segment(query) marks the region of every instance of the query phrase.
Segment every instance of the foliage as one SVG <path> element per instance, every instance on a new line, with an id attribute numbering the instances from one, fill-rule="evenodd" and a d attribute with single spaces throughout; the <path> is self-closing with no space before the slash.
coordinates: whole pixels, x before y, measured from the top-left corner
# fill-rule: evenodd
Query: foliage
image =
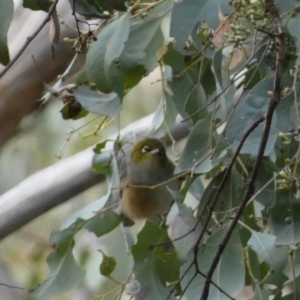
<path id="1" fill-rule="evenodd" d="M 77 76 L 76 85 L 67 88 L 67 95 L 63 93 L 62 80 L 54 87 L 60 91 L 55 94 L 66 104 L 65 118 L 84 117 L 88 112 L 111 118 L 117 116 L 121 110 L 124 96 L 155 68 L 160 67 L 163 97 L 153 120 L 151 135 L 161 138 L 168 133 L 178 113 L 189 127 L 190 133 L 178 162 L 176 174 L 185 178 L 179 191 L 172 191 L 175 201 L 162 226 L 148 221 L 136 237 L 129 229 L 122 227 L 120 217 L 114 213 L 114 190 L 120 185 L 115 155 L 104 151 L 105 141 L 96 147 L 92 170 L 106 174 L 108 191 L 105 195 L 67 220 L 63 229 L 52 234 L 50 241 L 54 248 L 48 259 L 50 271 L 47 280 L 30 293 L 39 300 L 74 289 L 84 278 L 84 271 L 74 257 L 75 234 L 86 229 L 99 237 L 105 235 L 110 236 L 115 228 L 123 228 L 125 239 L 133 264 L 131 271 L 123 282 L 117 282 L 120 296 L 124 291 L 140 299 L 172 299 L 183 295 L 188 299 L 235 299 L 245 285 L 253 287 L 253 299 L 266 299 L 270 294 L 276 299 L 298 299 L 300 274 L 299 246 L 300 236 L 299 127 L 300 123 L 298 107 L 299 95 L 298 65 L 299 41 L 299 1 L 277 0 L 275 10 L 279 12 L 280 20 L 270 8 L 274 1 L 226 0 L 188 0 L 184 1 L 162 0 L 156 2 L 136 1 L 129 6 L 127 1 L 83 0 L 72 2 L 70 6 L 87 19 L 101 18 L 100 24 L 94 30 L 89 24 L 87 32 L 79 32 L 80 38 L 75 41 L 74 48 L 79 55 L 87 50 L 85 69 Z M 99 267 L 99 276 L 106 276 L 115 282 L 117 259 L 100 249 L 104 261 Z M 9 61 L 6 52 L 6 28 L 3 24 L 0 36 L 0 60 L 4 65 Z M 127 137 L 121 137 L 114 144 L 116 153 Z M 5 18 L 0 18 L 0 22 L 9 23 L 10 14 Z M 0 0 L 0 5 L 9 0 Z M 108 293 L 102 299 L 110 298 Z M 280 22 L 284 32 L 280 32 Z"/>

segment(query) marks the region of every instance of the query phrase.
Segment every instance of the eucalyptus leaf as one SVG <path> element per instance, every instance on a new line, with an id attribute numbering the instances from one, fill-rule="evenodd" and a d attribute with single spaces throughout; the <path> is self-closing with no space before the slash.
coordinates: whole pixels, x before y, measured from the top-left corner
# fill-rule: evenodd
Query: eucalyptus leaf
<path id="1" fill-rule="evenodd" d="M 50 8 L 53 3 L 53 0 L 23 0 L 23 4 L 24 8 L 28 8 L 35 11 L 40 10 L 44 10 L 42 11 L 48 12 Z"/>
<path id="2" fill-rule="evenodd" d="M 166 135 L 166 131 L 167 132 L 171 129 L 175 122 L 176 117 L 178 113 L 175 106 L 173 99 L 169 94 L 165 93 L 165 95 L 161 100 L 159 105 L 155 113 L 152 121 L 152 125 L 153 127 L 151 136 L 153 137 L 160 138 Z"/>
<path id="3" fill-rule="evenodd" d="M 237 107 L 228 125 L 226 134 L 229 141 L 235 149 L 244 135 L 246 130 L 257 120 L 263 116 L 266 112 L 269 104 L 270 96 L 273 86 L 274 78 L 269 78 L 259 82 L 250 92 L 246 97 Z M 240 153 L 246 153 L 255 156 L 257 155 L 264 127 L 262 122 L 248 137 L 241 150 Z M 275 111 L 272 121 L 272 125 L 264 154 L 266 156 L 270 155 L 274 148 L 275 143 L 278 137 L 279 129 L 277 118 L 277 114 Z M 283 77 L 282 82 L 283 86 L 292 86 L 292 77 Z"/>
<path id="4" fill-rule="evenodd" d="M 163 299 L 168 297 L 172 300 L 176 299 L 174 295 L 170 294 L 172 287 L 170 286 L 165 286 L 167 283 L 162 281 L 162 277 L 165 281 L 174 282 L 174 272 L 178 272 L 179 276 L 179 264 L 175 263 L 175 257 L 169 263 L 173 264 L 173 269 L 170 269 L 169 276 L 170 279 L 166 278 L 166 274 L 163 269 L 165 264 L 164 261 L 165 255 L 160 251 L 164 248 L 158 250 L 157 247 L 164 247 L 162 246 L 153 246 L 167 241 L 167 235 L 166 231 L 159 228 L 157 224 L 148 221 L 138 236 L 138 241 L 136 245 L 132 246 L 132 252 L 134 263 L 133 272 L 136 280 L 139 282 L 140 286 L 139 292 L 134 296 L 138 300 Z"/>
<path id="5" fill-rule="evenodd" d="M 269 297 L 271 294 L 272 293 L 268 290 L 264 289 L 257 283 L 255 285 L 255 289 L 254 291 L 255 299 L 260 300 L 270 299 L 269 298 Z"/>
<path id="6" fill-rule="evenodd" d="M 168 231 L 170 239 L 174 241 L 173 244 L 181 260 L 186 260 L 186 256 L 188 252 L 192 247 L 196 241 L 200 233 L 203 229 L 201 223 L 197 221 L 193 214 L 192 210 L 184 205 L 179 203 L 174 203 L 167 217 L 166 223 L 168 226 Z"/>
<path id="7" fill-rule="evenodd" d="M 300 213 L 299 215 L 300 207 L 300 199 L 295 196 L 295 190 L 292 188 L 286 188 L 288 189 L 280 190 L 276 191 L 275 205 L 271 208 L 270 213 L 270 222 L 271 232 L 276 238 L 276 245 L 285 245 L 294 244 L 300 242 Z"/>
<path id="8" fill-rule="evenodd" d="M 112 22 L 103 29 L 97 36 L 97 41 L 93 42 L 88 52 L 86 64 L 87 64 L 87 70 L 88 76 L 91 82 L 94 82 L 99 90 L 105 93 L 109 93 L 113 91 L 113 88 L 116 74 L 113 72 L 117 69 L 111 66 L 118 63 L 118 59 L 124 48 L 129 35 L 130 20 L 129 15 L 126 13 L 119 19 Z"/>
<path id="9" fill-rule="evenodd" d="M 275 246 L 276 237 L 272 235 L 259 232 L 252 231 L 252 235 L 248 243 L 252 248 L 270 267 L 272 271 L 282 271 L 285 265 L 287 259 L 288 249 L 284 247 Z"/>
<path id="10" fill-rule="evenodd" d="M 73 89 L 73 92 L 77 102 L 78 102 L 87 110 L 100 116 L 108 116 L 113 117 L 119 114 L 122 107 L 121 102 L 117 94 L 113 92 L 109 94 L 101 94 L 92 90 L 85 86 L 81 86 Z"/>
<path id="11" fill-rule="evenodd" d="M 176 47 L 179 49 L 183 49 L 188 38 L 198 22 L 207 22 L 209 27 L 215 29 L 219 26 L 219 22 L 218 13 L 220 11 L 224 14 L 228 14 L 232 11 L 232 7 L 230 5 L 230 1 L 218 0 L 187 0 L 185 1 L 181 1 L 179 2 L 175 1 L 171 16 L 170 35 L 175 38 L 176 42 Z"/>
<path id="12" fill-rule="evenodd" d="M 76 1 L 74 6 L 75 8 L 76 13 L 80 14 L 89 19 L 90 18 L 99 18 L 106 19 L 111 17 L 109 13 L 105 12 L 105 10 L 101 5 L 100 6 L 98 1 L 94 1 L 92 2 L 88 0 L 69 0 L 71 7 L 73 7 L 74 1 Z"/>
<path id="13" fill-rule="evenodd" d="M 102 254 L 103 258 L 102 262 L 100 266 L 100 271 L 101 275 L 108 277 L 110 277 L 111 273 L 115 270 L 117 263 L 115 258 L 107 255 L 101 250 L 99 250 Z"/>
<path id="14" fill-rule="evenodd" d="M 207 109 L 200 109 L 204 107 L 205 107 L 206 101 L 206 96 L 205 91 L 202 85 L 203 84 L 197 83 L 192 89 L 192 90 L 188 96 L 186 102 L 185 106 L 185 110 L 190 116 L 193 121 L 193 125 L 194 124 L 199 120 L 204 119 L 207 117 L 208 113 Z"/>
<path id="15" fill-rule="evenodd" d="M 209 171 L 213 168 L 214 162 L 210 157 L 211 149 L 211 138 L 209 129 L 211 125 L 211 117 L 207 115 L 207 118 L 199 121 L 195 124 L 189 136 L 182 154 L 179 160 L 178 164 L 176 168 L 176 173 L 179 173 L 188 169 L 193 168 L 194 173 L 204 173 Z"/>
<path id="16" fill-rule="evenodd" d="M 217 213 L 215 217 L 218 221 L 222 222 L 226 213 L 239 205 L 243 195 L 245 188 L 246 184 L 242 180 L 240 175 L 234 166 L 232 171 L 227 178 L 226 183 L 224 188 L 219 195 L 217 202 L 215 204 L 213 211 Z M 215 197 L 217 193 L 217 187 L 219 187 L 225 175 L 225 171 L 222 171 L 212 178 L 205 190 L 202 196 L 197 212 L 197 216 L 202 216 L 202 220 L 205 220 L 208 212 L 208 207 L 211 207 L 211 204 L 215 201 Z M 214 226 L 214 222 L 210 222 L 208 227 Z"/>
<path id="17" fill-rule="evenodd" d="M 226 86 L 227 82 L 226 83 L 225 81 L 223 85 L 224 75 L 223 72 L 227 72 L 228 74 L 228 70 L 227 68 L 223 68 L 222 65 L 224 57 L 223 56 L 223 48 L 219 48 L 215 53 L 213 57 L 213 63 L 214 73 L 216 77 L 217 81 L 221 88 L 223 88 Z"/>
<path id="18" fill-rule="evenodd" d="M 61 231 L 51 233 L 50 243 L 55 250 L 48 256 L 47 261 L 50 270 L 47 279 L 32 291 L 29 293 L 33 298 L 42 299 L 48 299 L 52 297 L 69 291 L 81 283 L 84 278 L 85 273 L 78 265 L 73 256 L 74 236 L 81 228 L 84 222 L 82 219 L 78 219 L 77 221 L 67 228 Z"/>
<path id="19" fill-rule="evenodd" d="M 121 222 L 121 217 L 115 213 L 112 209 L 104 209 L 101 211 L 100 209 L 96 214 L 96 215 L 91 218 L 86 222 L 82 228 L 82 229 L 86 229 L 94 233 L 98 237 L 102 236 L 110 232 L 116 228 Z"/>
<path id="20" fill-rule="evenodd" d="M 213 276 L 212 280 L 217 286 L 223 290 L 233 298 L 237 296 L 244 286 L 245 274 L 245 268 L 242 261 L 242 250 L 239 235 L 237 230 L 235 230 L 220 259 L 219 263 Z M 224 226 L 214 231 L 207 239 L 205 244 L 199 250 L 197 260 L 199 270 L 205 275 L 210 267 L 210 266 L 221 241 L 229 226 Z M 198 299 L 202 292 L 205 280 L 205 277 L 199 274 L 195 275 L 194 267 L 187 270 L 187 268 L 194 260 L 194 252 L 191 250 L 188 255 L 188 262 L 183 267 L 181 271 L 181 275 L 185 274 L 182 280 L 182 288 L 188 287 L 185 294 L 186 294 L 187 299 Z M 228 300 L 228 297 L 217 288 L 211 284 L 208 300 L 213 300 L 217 299 L 224 300 Z"/>

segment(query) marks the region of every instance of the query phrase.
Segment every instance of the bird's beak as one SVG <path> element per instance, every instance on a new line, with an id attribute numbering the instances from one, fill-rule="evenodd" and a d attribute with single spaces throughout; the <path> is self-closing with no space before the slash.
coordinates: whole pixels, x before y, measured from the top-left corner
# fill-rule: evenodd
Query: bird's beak
<path id="1" fill-rule="evenodd" d="M 156 148 L 156 149 L 151 150 L 150 153 L 154 154 L 159 153 L 159 149 Z"/>

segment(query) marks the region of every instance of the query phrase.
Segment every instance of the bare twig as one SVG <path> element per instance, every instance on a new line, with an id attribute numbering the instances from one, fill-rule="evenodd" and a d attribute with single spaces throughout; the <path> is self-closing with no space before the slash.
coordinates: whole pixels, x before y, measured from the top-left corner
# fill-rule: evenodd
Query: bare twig
<path id="1" fill-rule="evenodd" d="M 247 187 L 240 205 L 226 233 L 221 242 L 208 272 L 203 290 L 200 299 L 204 300 L 208 299 L 210 282 L 216 267 L 236 225 L 254 191 L 254 186 L 262 160 L 269 135 L 274 111 L 281 98 L 281 82 L 284 53 L 284 48 L 283 33 L 280 21 L 280 17 L 273 0 L 265 0 L 266 6 L 266 10 L 270 15 L 273 22 L 277 45 L 276 66 L 273 88 L 273 93 L 269 103 L 268 109 L 265 118 L 265 125 L 261 140 L 257 157 L 254 166 L 247 184 Z"/>
<path id="2" fill-rule="evenodd" d="M 0 283 L 0 286 L 2 286 L 12 289 L 24 290 L 23 291 L 26 289 L 20 287 L 8 285 L 9 284 Z"/>
<path id="3" fill-rule="evenodd" d="M 82 34 L 79 27 L 79 24 L 78 24 L 80 20 L 77 18 L 76 11 L 76 3 L 75 5 L 76 0 L 73 0 L 72 13 L 73 17 L 74 15 L 76 26 L 76 30 L 77 28 L 79 42 L 81 46 L 81 50 L 83 51 L 84 47 L 83 43 L 82 38 L 81 39 Z"/>
<path id="4" fill-rule="evenodd" d="M 23 53 L 29 45 L 35 38 L 39 33 L 51 19 L 51 16 L 56 8 L 57 5 L 59 0 L 55 0 L 48 13 L 45 19 L 44 20 L 32 35 L 26 39 L 26 41 L 22 47 L 20 49 L 15 56 L 9 63 L 0 73 L 0 78 L 4 76 L 4 75 L 15 63 L 18 59 Z"/>

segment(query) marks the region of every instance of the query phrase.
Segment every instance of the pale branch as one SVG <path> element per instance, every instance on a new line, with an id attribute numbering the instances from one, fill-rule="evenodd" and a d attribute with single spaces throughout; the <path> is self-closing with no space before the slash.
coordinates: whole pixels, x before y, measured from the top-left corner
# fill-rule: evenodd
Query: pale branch
<path id="1" fill-rule="evenodd" d="M 30 221 L 57 206 L 63 203 L 98 183 L 104 181 L 105 177 L 101 175 L 97 175 L 92 172 L 91 167 L 93 154 L 92 147 L 81 152 L 56 164 L 34 174 L 26 179 L 18 185 L 7 192 L 0 197 L 0 240 L 9 235 Z M 149 135 L 149 130 L 153 118 L 153 114 L 132 124 L 124 129 L 122 133 L 133 131 L 139 136 L 145 136 Z M 179 120 L 171 131 L 171 134 L 175 140 L 180 140 L 188 135 L 188 127 Z M 172 143 L 167 136 L 164 140 L 166 144 Z M 110 139 L 115 139 L 115 136 Z"/>
<path id="2" fill-rule="evenodd" d="M 265 0 L 266 6 L 266 10 L 270 15 L 273 22 L 277 46 L 275 75 L 273 87 L 273 92 L 269 103 L 267 112 L 265 116 L 265 125 L 260 144 L 258 154 L 255 161 L 254 166 L 247 183 L 247 187 L 240 205 L 224 237 L 223 238 L 215 255 L 207 275 L 205 283 L 200 299 L 204 300 L 208 299 L 210 282 L 223 252 L 230 238 L 232 233 L 236 226 L 249 200 L 253 194 L 255 189 L 254 185 L 259 171 L 268 139 L 274 112 L 276 107 L 280 101 L 281 97 L 281 82 L 284 54 L 284 48 L 283 31 L 281 25 L 279 14 L 275 5 L 274 0 Z"/>
<path id="3" fill-rule="evenodd" d="M 59 0 L 55 0 L 50 9 L 47 15 L 44 20 L 32 35 L 27 38 L 25 43 L 24 44 L 20 49 L 15 56 L 6 66 L 0 73 L 0 78 L 11 68 L 23 53 L 29 45 L 36 37 L 45 26 L 51 19 L 51 16 L 56 8 L 57 5 Z"/>

